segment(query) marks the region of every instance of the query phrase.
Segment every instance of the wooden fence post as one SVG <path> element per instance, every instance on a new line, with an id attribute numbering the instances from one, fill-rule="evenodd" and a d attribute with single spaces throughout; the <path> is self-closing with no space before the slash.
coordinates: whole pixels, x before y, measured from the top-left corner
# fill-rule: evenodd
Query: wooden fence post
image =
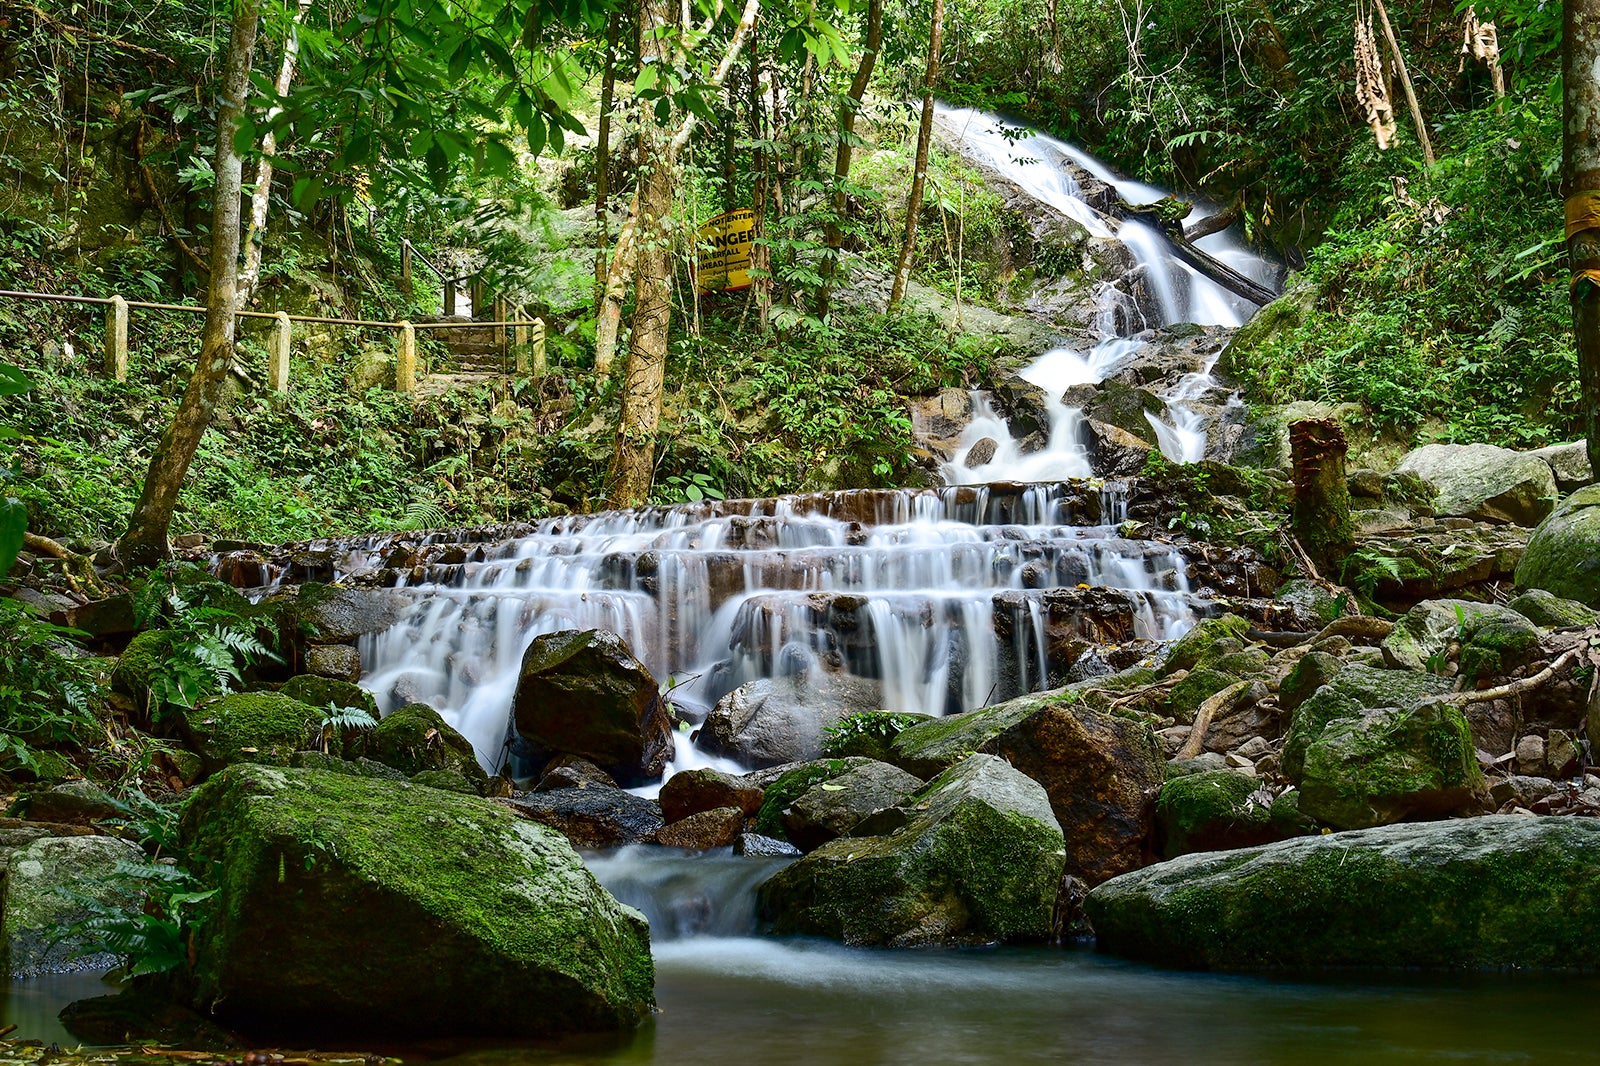
<path id="1" fill-rule="evenodd" d="M 396 365 L 396 391 L 402 393 L 411 393 L 415 387 L 416 340 L 414 328 L 409 321 L 398 322 L 399 333 L 397 340 Z"/>
<path id="2" fill-rule="evenodd" d="M 452 317 L 456 315 L 457 303 L 457 296 L 456 279 L 443 279 L 442 316 L 447 317 Z"/>
<path id="3" fill-rule="evenodd" d="M 493 328 L 493 334 L 494 342 L 499 352 L 501 373 L 505 373 L 508 342 L 508 332 L 503 324 L 507 317 L 507 301 L 503 295 L 498 294 L 493 298 L 492 305 L 493 321 L 497 323 Z"/>
<path id="4" fill-rule="evenodd" d="M 513 330 L 513 338 L 516 351 L 516 362 L 515 367 L 517 375 L 526 376 L 529 368 L 529 357 L 527 348 L 529 332 L 524 308 L 519 306 L 511 314 L 512 319 L 515 323 Z"/>
<path id="5" fill-rule="evenodd" d="M 403 239 L 401 251 L 401 272 L 400 279 L 402 290 L 407 293 L 411 293 L 412 287 L 413 250 L 409 239 Z"/>
<path id="6" fill-rule="evenodd" d="M 270 386 L 275 392 L 286 393 L 289 387 L 289 371 L 291 354 L 292 324 L 287 313 L 279 310 L 275 315 L 276 324 L 268 348 L 269 359 L 268 368 L 268 375 Z"/>
<path id="7" fill-rule="evenodd" d="M 107 372 L 118 382 L 126 382 L 128 359 L 128 304 L 122 296 L 113 296 L 107 308 L 106 317 L 105 355 Z"/>
<path id="8" fill-rule="evenodd" d="M 546 371 L 546 328 L 543 318 L 535 318 L 533 322 L 532 337 L 533 348 L 532 355 L 532 376 L 537 378 L 543 376 Z"/>

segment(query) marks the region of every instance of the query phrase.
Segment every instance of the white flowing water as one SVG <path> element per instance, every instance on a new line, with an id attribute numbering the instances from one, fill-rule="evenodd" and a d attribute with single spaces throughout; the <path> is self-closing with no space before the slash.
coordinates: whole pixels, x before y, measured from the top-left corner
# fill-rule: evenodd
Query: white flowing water
<path id="1" fill-rule="evenodd" d="M 698 505 L 548 520 L 512 537 L 415 570 L 398 591 L 412 600 L 400 624 L 365 641 L 365 680 L 385 712 L 414 699 L 431 704 L 472 741 L 486 767 L 499 768 L 507 744 L 509 714 L 523 652 L 537 635 L 572 628 L 604 628 L 618 632 L 659 679 L 674 686 L 672 702 L 696 718 L 738 686 L 758 679 L 804 675 L 818 683 L 847 679 L 874 707 L 940 714 L 966 710 L 1058 682 L 1069 663 L 1051 661 L 1052 634 L 1075 625 L 1072 606 L 1048 598 L 1052 590 L 1116 589 L 1132 610 L 1134 636 L 1170 640 L 1195 619 L 1183 556 L 1170 546 L 1120 537 L 1123 503 L 1114 485 L 1095 508 L 1082 508 L 1081 490 L 1062 483 L 1090 476 L 1082 412 L 1060 400 L 1068 388 L 1101 382 L 1141 349 L 1131 327 L 1186 321 L 1237 326 L 1249 307 L 1170 256 L 1165 239 L 1145 225 L 1109 218 L 1084 201 L 1074 165 L 1135 203 L 1154 201 L 1162 190 L 1117 178 L 1083 152 L 1046 135 L 1021 135 L 990 115 L 942 109 L 969 152 L 1098 238 L 1123 242 L 1138 265 L 1127 286 L 1101 285 L 1098 344 L 1048 351 L 1020 375 L 1048 396 L 1048 442 L 1019 443 L 985 396 L 975 396 L 975 415 L 945 473 L 947 483 L 972 488 L 855 494 L 710 506 Z M 1169 391 L 1166 417 L 1151 420 L 1164 453 L 1189 462 L 1205 454 L 1205 428 L 1190 403 L 1215 386 L 1208 366 Z M 1263 277 L 1269 267 L 1219 236 L 1212 249 L 1246 271 Z M 681 738 L 675 769 L 709 761 Z M 995 454 L 968 469 L 971 449 L 987 437 Z M 997 482 L 1032 484 L 999 492 L 982 486 Z"/>

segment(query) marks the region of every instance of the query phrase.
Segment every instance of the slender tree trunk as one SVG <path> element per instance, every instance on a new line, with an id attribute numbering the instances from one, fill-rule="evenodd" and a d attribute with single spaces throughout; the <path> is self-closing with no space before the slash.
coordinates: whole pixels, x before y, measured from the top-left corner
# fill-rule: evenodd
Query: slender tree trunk
<path id="1" fill-rule="evenodd" d="M 275 106 L 267 114 L 268 130 L 263 136 L 251 200 L 251 211 L 242 249 L 244 258 L 236 291 L 236 307 L 242 309 L 247 306 L 259 284 L 266 224 L 274 170 L 271 159 L 277 148 L 276 138 L 269 125 L 281 109 Z M 279 98 L 287 94 L 296 72 L 299 49 L 299 31 L 313 0 L 297 0 L 297 5 L 285 43 L 280 69 L 274 84 L 274 91 Z"/>
<path id="2" fill-rule="evenodd" d="M 1592 468 L 1600 471 L 1600 0 L 1565 0 L 1563 55 L 1564 81 L 1564 176 L 1569 264 L 1572 277 L 1570 293 L 1586 428 L 1588 457 Z"/>
<path id="3" fill-rule="evenodd" d="M 637 253 L 635 303 L 623 388 L 621 419 L 608 481 L 608 506 L 629 507 L 645 503 L 652 481 L 671 317 L 671 208 L 676 169 L 673 142 L 666 125 L 656 118 L 653 106 L 642 109 L 639 158 L 641 174 L 636 219 Z M 640 0 L 640 66 L 653 61 L 665 67 L 673 51 L 669 37 L 677 19 L 677 7 L 668 0 Z"/>
<path id="4" fill-rule="evenodd" d="M 1432 166 L 1436 160 L 1430 138 L 1414 88 L 1383 0 L 1374 0 L 1386 38 L 1394 57 L 1411 114 L 1424 154 L 1426 164 Z"/>
<path id="5" fill-rule="evenodd" d="M 601 304 L 607 291 L 608 267 L 605 249 L 608 235 L 606 216 L 609 187 L 609 151 L 611 116 L 615 94 L 615 74 L 618 41 L 620 34 L 620 12 L 614 12 L 608 20 L 605 58 L 596 146 L 596 260 L 595 265 L 596 303 Z"/>
<path id="6" fill-rule="evenodd" d="M 908 284 L 928 170 L 934 112 L 934 92 L 939 72 L 944 8 L 944 0 L 934 0 L 928 57 L 925 74 L 924 91 L 915 160 L 913 180 L 908 201 L 906 228 L 888 306 L 891 312 L 903 298 Z"/>
<path id="7" fill-rule="evenodd" d="M 611 256 L 597 318 L 595 360 L 596 377 L 603 378 L 609 376 L 614 358 L 623 305 L 635 263 L 635 239 L 639 200 L 636 192 L 628 217 L 620 230 Z"/>
<path id="8" fill-rule="evenodd" d="M 149 567 L 170 555 L 168 532 L 180 489 L 201 440 L 214 417 L 233 358 L 237 273 L 225 267 L 237 261 L 240 245 L 242 161 L 233 143 L 247 97 L 263 0 L 238 0 L 234 13 L 220 87 L 214 174 L 210 287 L 201 352 L 173 423 L 165 430 L 152 455 L 149 469 L 127 530 L 119 544 L 120 557 L 128 567 Z"/>
<path id="9" fill-rule="evenodd" d="M 815 305 L 817 317 L 826 317 L 844 236 L 842 225 L 848 206 L 848 198 L 845 190 L 853 154 L 853 143 L 856 120 L 875 65 L 882 41 L 883 0 L 869 0 L 867 37 L 864 50 L 847 96 L 841 107 L 833 182 L 832 217 L 825 227 L 826 250 L 821 265 L 821 283 L 816 294 Z"/>
<path id="10" fill-rule="evenodd" d="M 758 39 L 753 37 L 749 46 L 750 80 L 749 116 L 752 141 L 754 145 L 752 167 L 755 175 L 752 199 L 753 221 L 750 266 L 753 294 L 757 306 L 759 326 L 763 334 L 768 330 L 771 296 L 769 250 L 764 242 L 768 184 L 768 155 L 765 147 L 764 96 L 761 85 Z"/>

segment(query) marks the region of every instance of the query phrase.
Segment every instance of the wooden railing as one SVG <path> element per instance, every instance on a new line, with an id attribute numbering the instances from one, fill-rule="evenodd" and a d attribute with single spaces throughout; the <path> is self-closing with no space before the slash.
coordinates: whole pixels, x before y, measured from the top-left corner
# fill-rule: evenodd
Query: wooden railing
<path id="1" fill-rule="evenodd" d="M 288 392 L 293 329 L 296 323 L 395 330 L 396 358 L 396 391 L 408 394 L 416 385 L 416 330 L 491 328 L 504 356 L 508 339 L 515 341 L 518 374 L 541 377 L 546 371 L 546 327 L 541 317 L 527 318 L 520 308 L 507 313 L 503 299 L 497 299 L 495 321 L 392 322 L 297 315 L 280 312 L 237 311 L 236 318 L 271 320 L 276 324 L 267 344 L 269 386 L 278 392 Z M 206 314 L 206 307 L 128 300 L 120 296 L 94 297 L 0 290 L 0 298 L 105 306 L 104 371 L 119 382 L 127 379 L 129 351 L 128 326 L 131 309 Z"/>

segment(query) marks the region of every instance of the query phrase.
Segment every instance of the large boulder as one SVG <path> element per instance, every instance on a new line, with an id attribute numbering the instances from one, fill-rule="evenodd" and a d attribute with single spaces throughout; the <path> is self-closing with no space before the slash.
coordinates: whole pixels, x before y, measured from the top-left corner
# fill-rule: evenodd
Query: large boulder
<path id="1" fill-rule="evenodd" d="M 331 708 L 355 708 L 367 711 L 373 718 L 378 718 L 379 710 L 373 694 L 348 681 L 308 674 L 294 676 L 278 689 L 281 694 L 320 709 Z"/>
<path id="2" fill-rule="evenodd" d="M 1446 653 L 1452 643 L 1459 643 L 1464 649 L 1479 639 L 1480 657 L 1494 651 L 1496 667 L 1507 654 L 1512 657 L 1535 649 L 1539 640 L 1536 627 L 1516 611 L 1500 605 L 1463 600 L 1441 599 L 1419 602 L 1399 621 L 1380 647 L 1385 661 L 1391 667 L 1415 671 L 1437 670 L 1443 666 Z M 1506 669 L 1522 662 L 1506 661 Z"/>
<path id="3" fill-rule="evenodd" d="M 657 681 L 617 634 L 604 630 L 568 630 L 536 637 L 525 653 L 513 704 L 514 721 L 521 736 L 541 753 L 576 755 L 595 763 L 622 784 L 632 786 L 659 777 L 674 751 L 673 725 L 667 706 L 661 699 Z"/>
<path id="4" fill-rule="evenodd" d="M 1179 775 L 1163 784 L 1156 806 L 1158 852 L 1168 859 L 1198 851 L 1229 850 L 1273 842 L 1305 831 L 1288 804 L 1280 807 L 1255 776 L 1226 769 Z"/>
<path id="5" fill-rule="evenodd" d="M 195 936 L 192 1001 L 230 1025 L 290 1035 L 334 1032 L 352 1036 L 537 1036 L 569 1030 L 630 1029 L 649 1016 L 653 1005 L 653 972 L 647 925 L 641 914 L 619 904 L 598 884 L 563 838 L 488 801 L 410 785 L 304 770 L 235 765 L 195 792 L 181 820 L 183 845 L 216 886 Z"/>
<path id="6" fill-rule="evenodd" d="M 760 886 L 758 893 L 762 919 L 780 934 L 822 935 L 848 943 L 899 946 L 1045 939 L 1051 934 L 1053 910 L 1062 874 L 1062 838 L 1043 788 L 996 757 L 978 754 L 959 763 L 906 799 L 904 825 L 888 835 L 840 838 L 792 864 Z"/>
<path id="7" fill-rule="evenodd" d="M 1103 951 L 1186 968 L 1236 970 L 1342 967 L 1587 969 L 1600 965 L 1600 940 L 1592 932 L 1600 917 L 1600 822 L 1575 818 L 1494 817 L 1412 824 L 1301 838 L 1243 851 L 1187 855 L 1107 882 L 1091 892 L 1084 904 Z"/>
<path id="8" fill-rule="evenodd" d="M 1347 665 L 1296 707 L 1285 740 L 1281 762 L 1282 771 L 1289 780 L 1299 782 L 1306 750 L 1334 720 L 1358 717 L 1368 711 L 1384 708 L 1409 708 L 1417 705 L 1424 697 L 1441 695 L 1451 691 L 1453 683 L 1449 678 L 1421 672 L 1383 669 L 1354 663 Z"/>
<path id="9" fill-rule="evenodd" d="M 1382 708 L 1331 721 L 1306 748 L 1299 778 L 1299 808 L 1305 814 L 1337 829 L 1359 829 L 1417 817 L 1480 812 L 1483 808 L 1484 785 L 1468 723 L 1458 707 L 1443 703 L 1422 703 L 1406 708 Z"/>
<path id="10" fill-rule="evenodd" d="M 1551 512 L 1558 494 L 1550 465 L 1539 457 L 1485 444 L 1455 445 L 1434 444 L 1415 449 L 1402 460 L 1395 473 L 1418 475 L 1435 492 L 1435 514 L 1533 526 Z"/>
<path id="11" fill-rule="evenodd" d="M 1588 460 L 1586 440 L 1581 439 L 1567 444 L 1555 445 L 1529 451 L 1527 455 L 1541 459 L 1550 465 L 1558 488 L 1565 493 L 1593 482 L 1596 478 Z"/>
<path id="12" fill-rule="evenodd" d="M 319 645 L 350 644 L 367 634 L 387 630 L 399 621 L 408 603 L 405 599 L 391 592 L 307 582 L 301 586 L 289 612 L 290 619 L 302 635 Z"/>
<path id="13" fill-rule="evenodd" d="M 1515 585 L 1518 590 L 1543 589 L 1565 599 L 1575 600 L 1592 608 L 1600 608 L 1600 485 L 1592 485 L 1578 490 L 1561 503 L 1534 531 L 1515 573 Z"/>
<path id="14" fill-rule="evenodd" d="M 448 771 L 456 773 L 481 786 L 486 783 L 487 777 L 470 742 L 446 722 L 436 710 L 425 704 L 412 704 L 397 709 L 384 716 L 375 729 L 359 741 L 359 752 L 408 776 L 430 771 Z"/>
<path id="15" fill-rule="evenodd" d="M 87 950 L 93 946 L 83 936 L 67 936 L 64 931 L 74 923 L 91 916 L 85 903 L 67 893 L 76 893 L 111 909 L 132 908 L 138 905 L 137 891 L 114 877 L 118 864 L 143 858 L 138 848 L 120 839 L 100 836 L 44 837 L 10 851 L 4 867 L 3 923 L 0 927 L 0 949 L 4 958 L 4 970 L 16 979 L 54 973 L 111 969 L 118 961 L 114 955 Z"/>
<path id="16" fill-rule="evenodd" d="M 877 708 L 881 696 L 880 685 L 875 680 L 814 670 L 807 673 L 759 679 L 740 686 L 718 701 L 695 736 L 702 750 L 736 760 L 747 767 L 762 768 L 815 759 L 822 755 L 826 730 L 847 717 Z"/>
<path id="17" fill-rule="evenodd" d="M 665 824 L 659 804 L 619 788 L 591 784 L 585 787 L 562 788 L 533 793 L 502 801 L 518 815 L 556 830 L 576 847 L 595 850 L 640 843 L 652 839 Z"/>
<path id="18" fill-rule="evenodd" d="M 286 766 L 295 752 L 311 746 L 324 720 L 322 710 L 278 693 L 248 691 L 202 701 L 196 707 L 183 710 L 180 725 L 190 749 L 200 756 L 205 772 L 213 773 L 227 765 L 244 762 Z"/>
<path id="19" fill-rule="evenodd" d="M 761 808 L 764 788 L 745 779 L 710 768 L 698 768 L 674 773 L 662 786 L 659 796 L 663 817 L 670 823 L 704 812 L 734 806 L 752 817 Z"/>
<path id="20" fill-rule="evenodd" d="M 1066 690 L 1031 695 L 906 729 L 896 738 L 889 760 L 917 777 L 931 777 L 975 751 L 1000 756 L 1043 787 L 1065 838 L 1068 871 L 1092 884 L 1144 864 L 1150 859 L 1154 801 L 1164 779 L 1163 758 L 1157 739 L 1143 721 L 1090 709 L 1076 692 Z"/>
<path id="21" fill-rule="evenodd" d="M 846 835 L 870 815 L 900 803 L 924 784 L 922 780 L 886 763 L 870 761 L 828 780 L 816 783 L 791 802 L 782 816 L 786 838 L 803 850 L 811 850 L 833 839 Z"/>

